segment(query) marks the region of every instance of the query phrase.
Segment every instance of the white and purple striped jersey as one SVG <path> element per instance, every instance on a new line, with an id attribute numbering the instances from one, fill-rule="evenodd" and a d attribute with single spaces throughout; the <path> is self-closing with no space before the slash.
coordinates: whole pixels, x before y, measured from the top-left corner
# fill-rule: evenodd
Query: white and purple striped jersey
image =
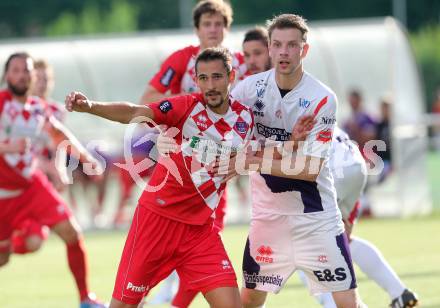
<path id="1" fill-rule="evenodd" d="M 257 173 L 251 174 L 252 205 L 254 218 L 260 213 L 265 214 L 270 213 L 284 215 L 295 215 L 311 213 L 326 213 L 330 215 L 337 214 L 336 194 L 333 179 L 329 167 L 329 152 L 332 136 L 336 121 L 336 114 L 337 98 L 332 90 L 305 71 L 297 86 L 282 97 L 279 89 L 275 80 L 275 69 L 248 77 L 237 85 L 232 92 L 233 98 L 249 106 L 253 109 L 255 123 L 254 132 L 255 138 L 262 144 L 268 139 L 280 142 L 289 140 L 293 126 L 301 115 L 315 113 L 317 122 L 307 138 L 305 146 L 301 148 L 302 154 L 324 159 L 323 165 L 315 182 L 279 177 Z"/>

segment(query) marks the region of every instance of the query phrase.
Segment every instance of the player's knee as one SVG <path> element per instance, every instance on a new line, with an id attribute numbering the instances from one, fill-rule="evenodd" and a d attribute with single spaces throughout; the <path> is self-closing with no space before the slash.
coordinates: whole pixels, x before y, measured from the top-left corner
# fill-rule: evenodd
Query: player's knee
<path id="1" fill-rule="evenodd" d="M 361 308 L 363 307 L 359 298 L 356 291 L 352 289 L 352 290 L 345 291 L 339 292 L 333 292 L 333 297 L 337 307 L 340 308 Z"/>
<path id="2" fill-rule="evenodd" d="M 266 293 L 264 292 L 253 290 L 246 289 L 241 291 L 241 303 L 244 308 L 255 308 L 264 307 L 266 297 Z"/>
<path id="3" fill-rule="evenodd" d="M 8 253 L 1 253 L 0 256 L 0 267 L 4 266 L 5 265 L 9 262 L 10 254 Z"/>
<path id="4" fill-rule="evenodd" d="M 81 235 L 80 229 L 76 222 L 73 220 L 66 220 L 55 225 L 52 229 L 53 231 L 59 235 L 64 242 L 68 244 L 77 242 L 80 239 Z"/>
<path id="5" fill-rule="evenodd" d="M 40 249 L 42 245 L 43 241 L 41 238 L 42 237 L 34 236 L 30 236 L 26 238 L 26 249 L 30 252 L 34 252 Z"/>

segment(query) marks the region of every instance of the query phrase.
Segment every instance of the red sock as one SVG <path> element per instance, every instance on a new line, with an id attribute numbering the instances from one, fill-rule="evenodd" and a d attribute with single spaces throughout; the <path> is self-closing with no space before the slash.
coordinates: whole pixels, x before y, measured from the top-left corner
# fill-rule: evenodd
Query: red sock
<path id="1" fill-rule="evenodd" d="M 80 296 L 80 300 L 88 299 L 88 294 L 89 292 L 87 282 L 87 275 L 88 273 L 86 252 L 83 244 L 83 240 L 79 239 L 77 242 L 73 243 L 67 245 L 67 255 L 69 267 L 74 277 Z"/>
<path id="2" fill-rule="evenodd" d="M 179 288 L 172 302 L 172 306 L 175 307 L 181 308 L 185 308 L 189 307 L 189 306 L 198 293 L 198 291 L 190 290 L 188 290 L 182 281 L 181 279 L 179 283 Z"/>

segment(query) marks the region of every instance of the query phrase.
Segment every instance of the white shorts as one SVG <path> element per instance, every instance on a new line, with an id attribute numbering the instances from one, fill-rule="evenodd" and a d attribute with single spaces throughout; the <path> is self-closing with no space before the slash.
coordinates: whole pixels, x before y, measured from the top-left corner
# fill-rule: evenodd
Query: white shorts
<path id="1" fill-rule="evenodd" d="M 288 215 L 268 214 L 260 215 L 252 220 L 250 230 L 243 257 L 243 283 L 245 288 L 275 293 L 279 292 L 292 274 L 298 269 L 304 271 L 308 278 L 310 292 L 313 294 L 346 290 L 356 288 L 356 281 L 343 224 L 339 212 L 333 214 L 323 213 L 314 213 L 302 215 Z"/>
<path id="2" fill-rule="evenodd" d="M 366 168 L 365 163 L 360 163 L 343 167 L 342 172 L 342 176 L 334 176 L 334 182 L 337 194 L 337 202 L 343 218 L 344 220 L 348 220 L 350 215 L 354 208 L 356 203 L 359 199 L 362 193 L 366 183 L 367 177 Z"/>

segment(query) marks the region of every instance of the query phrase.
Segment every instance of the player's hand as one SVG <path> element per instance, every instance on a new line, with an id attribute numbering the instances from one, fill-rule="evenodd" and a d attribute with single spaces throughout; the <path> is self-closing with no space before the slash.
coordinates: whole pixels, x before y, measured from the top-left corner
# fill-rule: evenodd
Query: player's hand
<path id="1" fill-rule="evenodd" d="M 70 112 L 74 111 L 81 112 L 87 112 L 91 110 L 92 104 L 90 100 L 83 94 L 80 92 L 72 92 L 66 96 L 65 103 L 65 108 Z"/>
<path id="2" fill-rule="evenodd" d="M 313 115 L 304 115 L 299 118 L 295 124 L 292 130 L 290 141 L 299 142 L 299 141 L 303 141 L 306 139 L 313 127 L 316 123 L 315 115 L 311 114 Z"/>
<path id="3" fill-rule="evenodd" d="M 29 138 L 21 138 L 11 142 L 8 147 L 8 152 L 15 153 L 24 153 L 30 150 L 31 142 Z"/>
<path id="4" fill-rule="evenodd" d="M 162 129 L 156 141 L 157 149 L 160 155 L 165 156 L 169 155 L 171 153 L 176 153 L 180 151 L 180 147 L 179 146 L 174 138 L 179 132 L 178 128 L 172 127 L 164 131 Z"/>

